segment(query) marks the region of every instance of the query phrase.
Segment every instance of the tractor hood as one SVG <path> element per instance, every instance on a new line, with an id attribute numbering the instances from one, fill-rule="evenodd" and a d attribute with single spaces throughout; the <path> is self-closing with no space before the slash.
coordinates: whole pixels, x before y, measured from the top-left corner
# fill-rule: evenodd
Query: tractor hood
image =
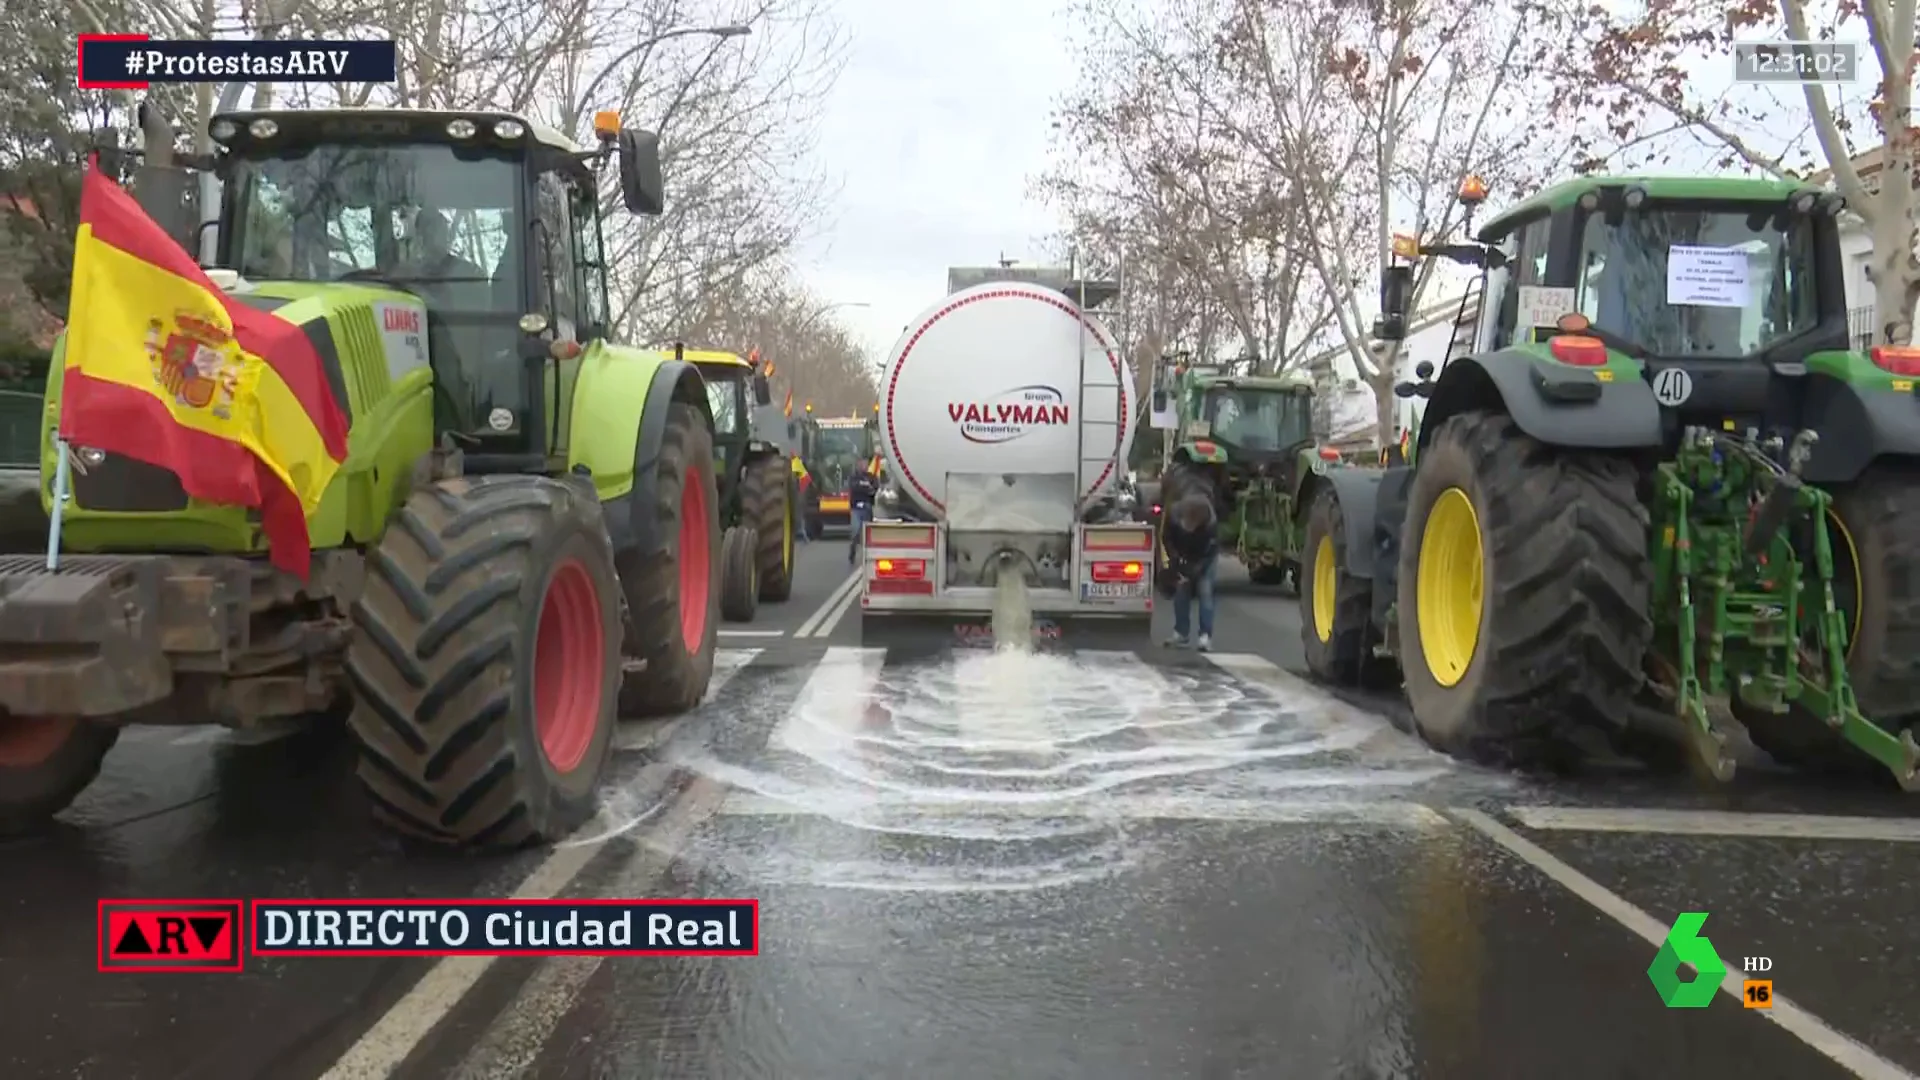
<path id="1" fill-rule="evenodd" d="M 291 281 L 240 282 L 226 290 L 233 299 L 301 326 L 323 361 L 328 379 L 340 407 L 351 417 L 355 404 L 363 408 L 384 395 L 394 379 L 428 364 L 426 304 L 418 295 L 395 288 L 370 284 Z"/>

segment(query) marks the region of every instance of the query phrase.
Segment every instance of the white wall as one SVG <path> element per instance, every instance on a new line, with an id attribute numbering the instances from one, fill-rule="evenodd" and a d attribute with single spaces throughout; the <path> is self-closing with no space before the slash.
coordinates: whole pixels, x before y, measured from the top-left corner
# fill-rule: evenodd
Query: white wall
<path id="1" fill-rule="evenodd" d="M 1413 380 L 1415 367 L 1423 361 L 1431 363 L 1438 369 L 1444 361 L 1461 301 L 1461 294 L 1457 293 L 1431 302 L 1412 318 L 1412 331 L 1402 345 L 1397 365 L 1396 381 Z M 1331 432 L 1337 440 L 1363 430 L 1371 437 L 1376 414 L 1372 390 L 1361 382 L 1351 356 L 1342 349 L 1333 359 L 1336 392 L 1322 391 L 1331 401 Z M 1416 406 L 1421 399 L 1396 399 L 1397 424 L 1402 430 L 1410 423 Z"/>

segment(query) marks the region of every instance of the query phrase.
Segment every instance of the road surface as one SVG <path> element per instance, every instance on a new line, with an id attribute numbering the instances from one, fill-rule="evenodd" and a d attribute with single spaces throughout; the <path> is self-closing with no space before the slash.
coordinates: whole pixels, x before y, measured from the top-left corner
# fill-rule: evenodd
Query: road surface
<path id="1" fill-rule="evenodd" d="M 624 728 L 604 817 L 567 845 L 506 859 L 407 856 L 367 822 L 345 748 L 299 734 L 245 746 L 215 731 L 141 730 L 121 742 L 101 780 L 50 834 L 0 846 L 0 1073 L 20 1078 L 768 1078 L 1345 1078 L 1908 1077 L 1920 1071 L 1913 993 L 1920 988 L 1920 823 L 1900 798 L 1754 770 L 1726 792 L 1625 768 L 1545 781 L 1471 768 L 1430 753 L 1396 728 L 1390 700 L 1340 700 L 1300 680 L 1295 602 L 1226 573 L 1214 654 L 954 657 L 910 665 L 861 647 L 842 543 L 803 547 L 794 599 L 723 635 L 722 669 L 706 706 L 678 722 Z M 96 898 L 509 896 L 753 896 L 763 901 L 763 955 L 744 959 L 256 959 L 244 975 L 99 975 L 92 968 Z M 1705 931 L 1739 978 L 1741 957 L 1769 957 L 1776 1008 L 1744 1011 L 1731 993 L 1704 1010 L 1666 1010 L 1645 974 L 1667 925 L 1682 911 L 1711 912 Z"/>

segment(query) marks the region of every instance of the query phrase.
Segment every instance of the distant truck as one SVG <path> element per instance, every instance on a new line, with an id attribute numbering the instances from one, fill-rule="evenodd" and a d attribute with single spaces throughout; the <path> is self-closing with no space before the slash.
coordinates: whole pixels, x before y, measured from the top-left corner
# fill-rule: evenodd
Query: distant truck
<path id="1" fill-rule="evenodd" d="M 890 353 L 881 384 L 877 435 L 889 480 L 878 520 L 865 527 L 862 636 L 893 646 L 911 638 L 960 645 L 991 643 L 994 609 L 1009 575 L 1017 575 L 1036 640 L 1138 646 L 1149 638 L 1153 567 L 1153 529 L 1132 518 L 1116 496 L 1139 418 L 1133 372 L 1111 334 L 1064 291 L 1034 283 L 997 281 L 956 290 L 909 323 Z"/>

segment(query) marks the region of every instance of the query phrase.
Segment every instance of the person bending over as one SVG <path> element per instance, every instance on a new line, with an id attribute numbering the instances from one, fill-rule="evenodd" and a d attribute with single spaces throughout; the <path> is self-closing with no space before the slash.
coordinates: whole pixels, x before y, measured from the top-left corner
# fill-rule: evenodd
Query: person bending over
<path id="1" fill-rule="evenodd" d="M 1191 610 L 1196 597 L 1198 601 L 1198 637 L 1195 645 L 1202 652 L 1210 649 L 1214 615 L 1216 571 L 1218 553 L 1216 517 L 1210 500 L 1202 494 L 1189 494 L 1168 509 L 1161 541 L 1169 562 L 1165 572 L 1173 574 L 1177 584 L 1174 598 L 1175 630 L 1167 645 L 1186 648 L 1190 640 Z"/>
<path id="2" fill-rule="evenodd" d="M 850 531 L 849 564 L 853 565 L 861 548 L 864 524 L 872 519 L 873 504 L 877 489 L 874 477 L 864 470 L 856 470 L 848 483 L 847 491 L 850 511 Z"/>

